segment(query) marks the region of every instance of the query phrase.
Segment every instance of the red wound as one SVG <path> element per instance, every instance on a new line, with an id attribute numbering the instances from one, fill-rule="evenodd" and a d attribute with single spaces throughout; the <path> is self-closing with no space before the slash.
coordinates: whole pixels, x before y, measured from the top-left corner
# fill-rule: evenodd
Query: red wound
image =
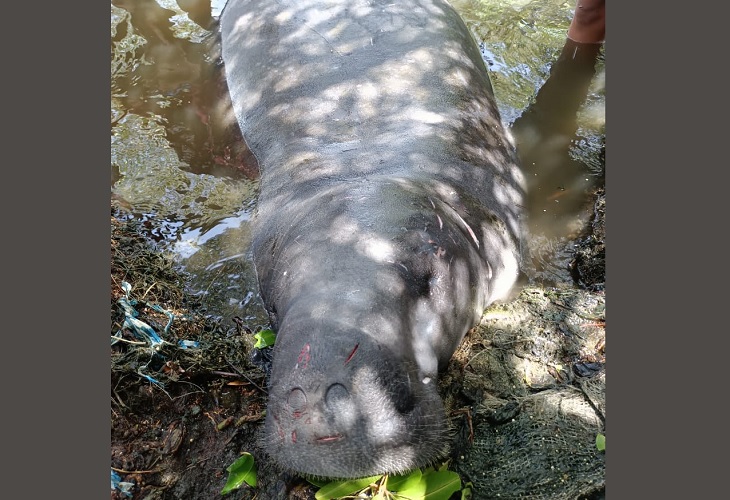
<path id="1" fill-rule="evenodd" d="M 302 368 L 307 368 L 308 364 L 310 360 L 310 345 L 306 343 L 300 352 L 297 360 L 297 364 L 294 368 L 298 368 L 300 364 L 304 363 L 303 364 Z"/>
<path id="2" fill-rule="evenodd" d="M 355 345 L 355 346 L 351 352 L 348 356 L 344 364 L 345 365 L 352 359 L 359 346 L 359 343 Z"/>

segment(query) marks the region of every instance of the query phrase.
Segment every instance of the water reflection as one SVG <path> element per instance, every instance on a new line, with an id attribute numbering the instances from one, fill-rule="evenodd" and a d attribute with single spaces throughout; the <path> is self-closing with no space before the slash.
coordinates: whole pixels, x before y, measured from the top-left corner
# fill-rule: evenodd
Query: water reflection
<path id="1" fill-rule="evenodd" d="M 112 50 L 117 49 L 128 36 L 129 27 L 144 41 L 128 56 L 135 61 L 132 70 L 114 75 L 112 92 L 119 100 L 124 111 L 155 118 L 164 127 L 167 140 L 191 172 L 254 179 L 259 175 L 255 160 L 246 147 L 232 111 L 217 42 L 217 24 L 211 13 L 211 0 L 179 0 L 175 2 L 195 25 L 174 23 L 173 19 L 179 12 L 162 6 L 154 0 L 112 0 L 111 4 L 129 13 L 129 22 L 119 22 L 112 38 Z"/>
<path id="2" fill-rule="evenodd" d="M 576 240 L 590 221 L 595 190 L 604 184 L 605 142 L 603 132 L 603 117 L 589 113 L 597 109 L 590 106 L 591 84 L 595 83 L 596 67 L 602 54 L 601 45 L 576 43 L 566 38 L 562 51 L 556 61 L 551 65 L 549 77 L 540 88 L 531 104 L 513 123 L 512 128 L 521 162 L 528 184 L 527 202 L 530 237 L 527 243 L 531 260 L 526 267 L 532 281 L 549 284 L 569 281 Z M 597 126 L 598 131 L 579 127 L 579 118 Z"/>
<path id="3" fill-rule="evenodd" d="M 112 0 L 112 195 L 140 219 L 165 251 L 172 252 L 191 277 L 191 287 L 214 314 L 226 317 L 238 316 L 257 324 L 268 320 L 258 300 L 255 276 L 248 255 L 248 221 L 255 208 L 258 168 L 243 140 L 232 111 L 219 50 L 217 17 L 226 0 Z M 603 184 L 605 139 L 603 74 L 604 62 L 601 48 L 573 46 L 565 37 L 571 14 L 568 3 L 556 0 L 507 2 L 490 0 L 452 1 L 477 38 L 488 66 L 503 120 L 511 126 L 530 185 L 528 205 L 531 234 L 528 242 L 532 263 L 526 268 L 531 279 L 547 284 L 572 281 L 568 269 L 573 244 L 590 215 L 590 192 Z"/>
<path id="4" fill-rule="evenodd" d="M 112 0 L 112 196 L 141 222 L 147 233 L 164 250 L 172 253 L 188 273 L 192 292 L 210 307 L 211 314 L 227 317 L 238 316 L 254 325 L 268 321 L 263 308 L 257 301 L 256 285 L 248 254 L 248 222 L 254 208 L 258 171 L 255 159 L 247 149 L 233 114 L 220 56 L 214 7 L 209 0 Z"/>
<path id="5" fill-rule="evenodd" d="M 602 168 L 595 172 L 581 159 L 570 156 L 575 142 L 591 140 L 586 138 L 577 139 L 578 123 L 578 111 L 585 100 L 596 72 L 595 67 L 602 46 L 595 44 L 580 44 L 567 40 L 557 60 L 552 64 L 549 77 L 539 90 L 533 102 L 513 123 L 512 128 L 521 162 L 528 182 L 528 204 L 532 232 L 541 232 L 549 236 L 559 236 L 569 228 L 573 218 L 590 199 L 589 193 L 603 178 Z"/>

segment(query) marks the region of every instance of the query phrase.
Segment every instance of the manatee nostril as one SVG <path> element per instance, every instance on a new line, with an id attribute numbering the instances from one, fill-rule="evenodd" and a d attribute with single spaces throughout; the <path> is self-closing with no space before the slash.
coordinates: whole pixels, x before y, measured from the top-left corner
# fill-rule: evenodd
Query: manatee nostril
<path id="1" fill-rule="evenodd" d="M 290 409 L 294 418 L 298 418 L 302 416 L 302 415 L 306 409 L 307 403 L 307 398 L 305 392 L 299 388 L 295 388 L 291 390 L 287 399 L 287 402 Z"/>
<path id="2" fill-rule="evenodd" d="M 340 383 L 336 383 L 329 386 L 326 393 L 325 398 L 326 405 L 330 408 L 335 408 L 350 399 L 349 391 Z"/>

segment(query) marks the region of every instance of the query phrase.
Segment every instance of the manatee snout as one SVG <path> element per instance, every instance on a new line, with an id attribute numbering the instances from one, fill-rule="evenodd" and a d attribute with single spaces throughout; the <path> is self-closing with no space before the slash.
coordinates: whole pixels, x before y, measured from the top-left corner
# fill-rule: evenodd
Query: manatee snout
<path id="1" fill-rule="evenodd" d="M 301 473 L 316 476 L 339 478 L 360 477 L 382 473 L 404 471 L 423 466 L 438 458 L 444 451 L 446 426 L 443 407 L 433 381 L 418 380 L 412 368 L 416 365 L 406 361 L 369 358 L 369 362 L 338 367 L 335 358 L 325 369 L 309 366 L 304 370 L 308 376 L 301 377 L 301 365 L 286 376 L 278 376 L 279 383 L 270 389 L 270 399 L 264 430 L 264 448 L 281 464 Z"/>

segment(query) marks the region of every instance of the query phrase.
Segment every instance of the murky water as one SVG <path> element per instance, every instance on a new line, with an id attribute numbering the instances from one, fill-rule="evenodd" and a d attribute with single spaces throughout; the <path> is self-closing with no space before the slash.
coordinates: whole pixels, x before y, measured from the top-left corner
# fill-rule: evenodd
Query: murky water
<path id="1" fill-rule="evenodd" d="M 217 18 L 226 0 L 111 0 L 111 142 L 112 196 L 141 220 L 162 251 L 170 252 L 191 277 L 191 287 L 211 314 L 225 318 L 240 317 L 252 327 L 269 323 L 259 299 L 249 252 L 249 220 L 255 208 L 258 169 L 254 159 L 246 149 L 231 110 L 215 35 Z M 567 268 L 572 242 L 589 217 L 587 192 L 603 183 L 605 139 L 605 66 L 602 53 L 575 52 L 572 47 L 564 47 L 574 1 L 542 0 L 451 0 L 478 40 L 490 72 L 502 118 L 513 130 L 530 184 L 528 204 L 531 235 L 527 243 L 535 268 L 527 270 L 534 282 L 571 281 Z"/>

